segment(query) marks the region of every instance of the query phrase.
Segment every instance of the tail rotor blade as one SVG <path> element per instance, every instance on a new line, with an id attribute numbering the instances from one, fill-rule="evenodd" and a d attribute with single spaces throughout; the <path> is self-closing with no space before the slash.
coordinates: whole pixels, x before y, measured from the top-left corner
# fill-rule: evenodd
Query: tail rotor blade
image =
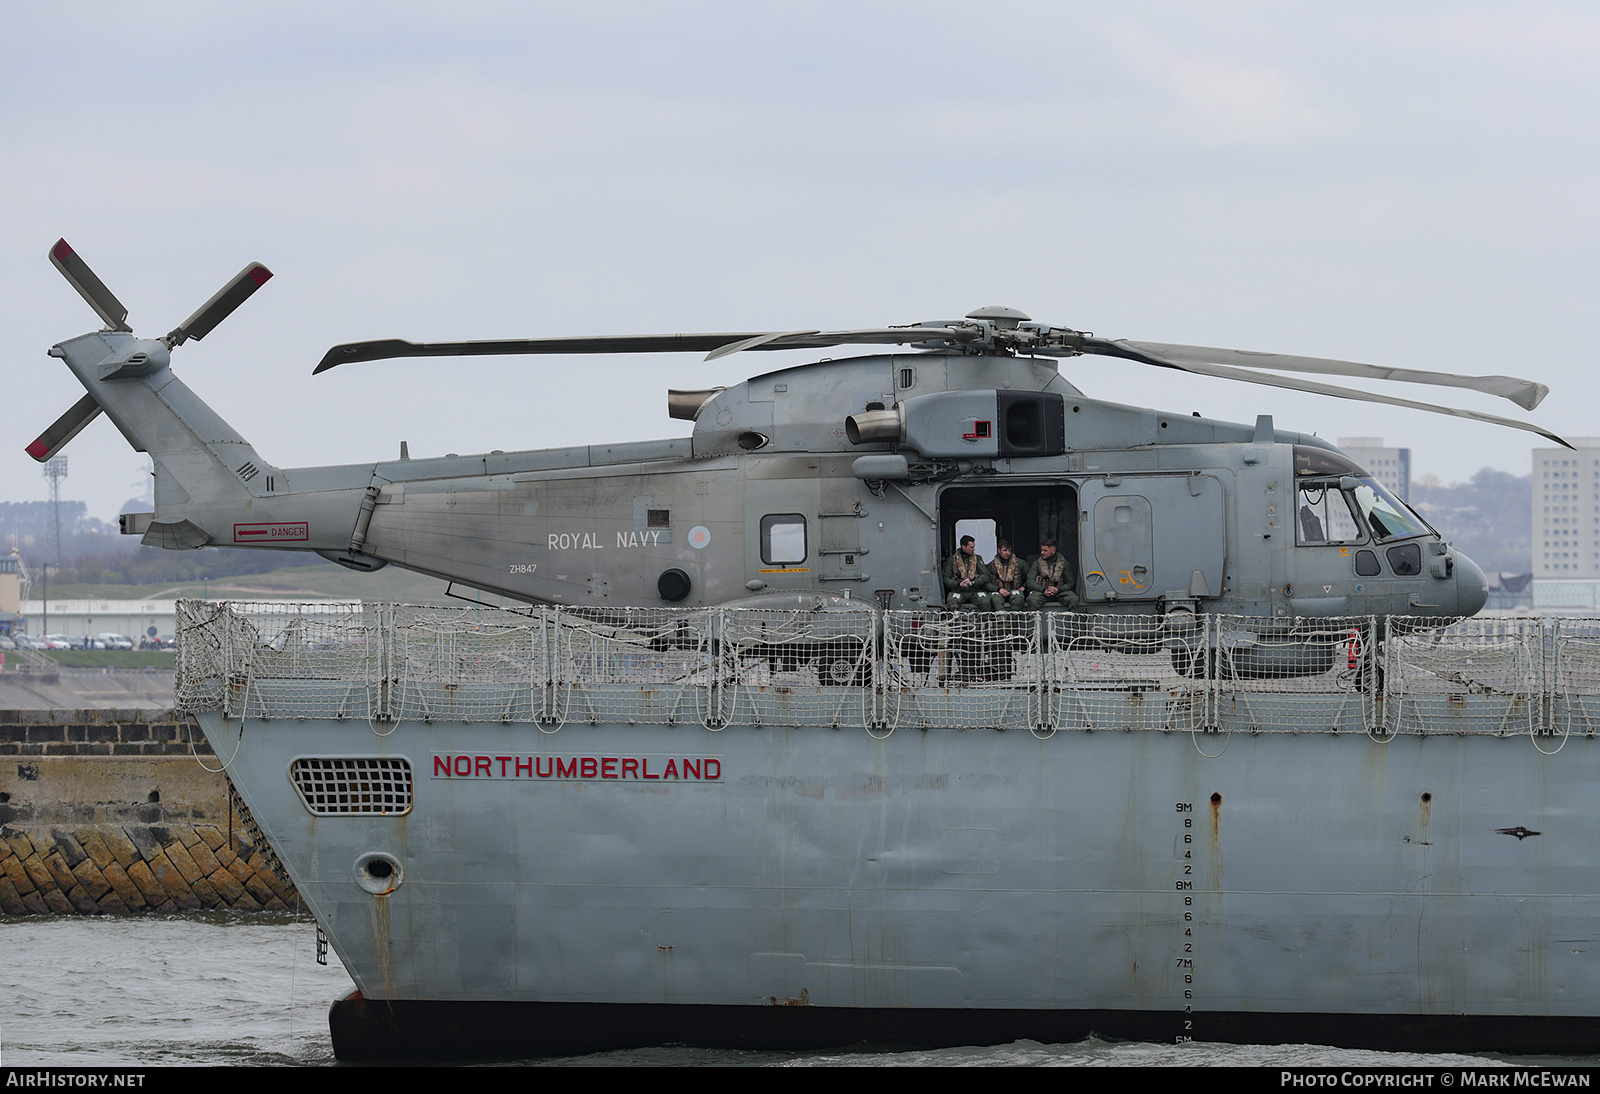
<path id="1" fill-rule="evenodd" d="M 165 340 L 169 346 L 175 347 L 190 339 L 201 340 L 267 281 L 273 276 L 270 270 L 258 262 L 253 262 L 246 267 L 182 324 L 167 335 Z"/>
<path id="2" fill-rule="evenodd" d="M 37 461 L 43 463 L 55 456 L 65 445 L 102 412 L 101 406 L 87 393 L 53 423 L 34 441 L 26 447 L 27 454 Z"/>
<path id="3" fill-rule="evenodd" d="M 131 331 L 126 321 L 127 310 L 62 237 L 50 250 L 50 261 L 112 330 Z"/>

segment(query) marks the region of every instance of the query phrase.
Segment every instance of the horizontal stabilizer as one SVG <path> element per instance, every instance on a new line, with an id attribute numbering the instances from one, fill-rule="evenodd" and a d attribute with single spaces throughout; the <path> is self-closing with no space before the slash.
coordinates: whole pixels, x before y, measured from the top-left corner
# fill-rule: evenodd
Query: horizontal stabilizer
<path id="1" fill-rule="evenodd" d="M 86 394 L 54 422 L 34 441 L 26 447 L 26 452 L 38 462 L 46 462 L 58 453 L 65 445 L 102 412 L 99 404 L 90 396 Z"/>
<path id="2" fill-rule="evenodd" d="M 203 546 L 210 542 L 212 537 L 200 527 L 187 519 L 172 522 L 152 521 L 148 526 L 141 541 L 144 545 L 173 550 L 195 549 Z"/>

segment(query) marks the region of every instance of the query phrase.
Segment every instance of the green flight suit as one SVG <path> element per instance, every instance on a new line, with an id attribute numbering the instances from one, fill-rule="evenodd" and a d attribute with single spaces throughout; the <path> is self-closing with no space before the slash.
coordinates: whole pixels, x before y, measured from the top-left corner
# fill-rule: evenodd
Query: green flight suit
<path id="1" fill-rule="evenodd" d="M 1026 595 L 1025 590 L 1029 569 L 1026 563 L 1014 554 L 1009 562 L 998 555 L 989 564 L 993 590 L 989 596 L 993 610 L 1024 610 Z M 1009 597 L 1001 593 L 1002 588 L 1011 590 Z"/>
<path id="2" fill-rule="evenodd" d="M 1070 562 L 1058 551 L 1049 561 L 1042 557 L 1035 561 L 1030 569 L 1027 586 L 1030 591 L 1026 606 L 1031 610 L 1039 610 L 1049 603 L 1059 604 L 1069 610 L 1075 609 L 1080 601 L 1074 589 L 1075 579 Z M 1058 589 L 1056 596 L 1047 596 L 1044 590 L 1052 585 Z"/>
<path id="3" fill-rule="evenodd" d="M 973 604 L 981 611 L 990 610 L 989 592 L 995 588 L 988 566 L 975 552 L 969 556 L 959 550 L 946 560 L 940 572 L 946 592 L 945 606 L 953 610 L 963 604 Z M 965 579 L 971 580 L 969 586 L 963 590 L 960 582 Z"/>

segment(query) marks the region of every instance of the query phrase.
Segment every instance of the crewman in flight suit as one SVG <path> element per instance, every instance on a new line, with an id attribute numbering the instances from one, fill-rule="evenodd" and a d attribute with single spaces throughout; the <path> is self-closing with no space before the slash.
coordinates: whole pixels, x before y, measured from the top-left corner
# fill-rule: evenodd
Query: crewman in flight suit
<path id="1" fill-rule="evenodd" d="M 997 554 L 990 564 L 993 588 L 989 598 L 992 610 L 1012 610 L 1019 611 L 1025 608 L 1028 567 L 1022 560 L 1014 556 L 1009 541 L 1002 539 L 997 542 Z"/>
<path id="2" fill-rule="evenodd" d="M 977 553 L 975 537 L 968 535 L 962 537 L 957 551 L 945 561 L 941 573 L 947 595 L 946 607 L 953 611 L 965 604 L 971 604 L 981 611 L 990 610 L 989 591 L 994 588 L 989 568 Z"/>
<path id="3" fill-rule="evenodd" d="M 1047 604 L 1057 604 L 1070 611 L 1077 607 L 1079 599 L 1074 590 L 1075 581 L 1073 571 L 1067 559 L 1057 553 L 1057 541 L 1049 537 L 1041 543 L 1041 557 L 1034 563 L 1030 571 L 1027 586 L 1030 591 L 1026 607 L 1037 612 Z"/>

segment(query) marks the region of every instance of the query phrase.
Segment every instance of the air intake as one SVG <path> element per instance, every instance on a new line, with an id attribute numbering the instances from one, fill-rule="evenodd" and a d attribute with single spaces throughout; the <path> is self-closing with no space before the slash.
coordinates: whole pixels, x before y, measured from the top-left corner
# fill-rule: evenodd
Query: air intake
<path id="1" fill-rule="evenodd" d="M 412 768 L 406 759 L 375 758 L 299 758 L 291 763 L 290 778 L 308 811 L 317 816 L 355 815 L 394 815 L 408 812 L 412 805 Z"/>

